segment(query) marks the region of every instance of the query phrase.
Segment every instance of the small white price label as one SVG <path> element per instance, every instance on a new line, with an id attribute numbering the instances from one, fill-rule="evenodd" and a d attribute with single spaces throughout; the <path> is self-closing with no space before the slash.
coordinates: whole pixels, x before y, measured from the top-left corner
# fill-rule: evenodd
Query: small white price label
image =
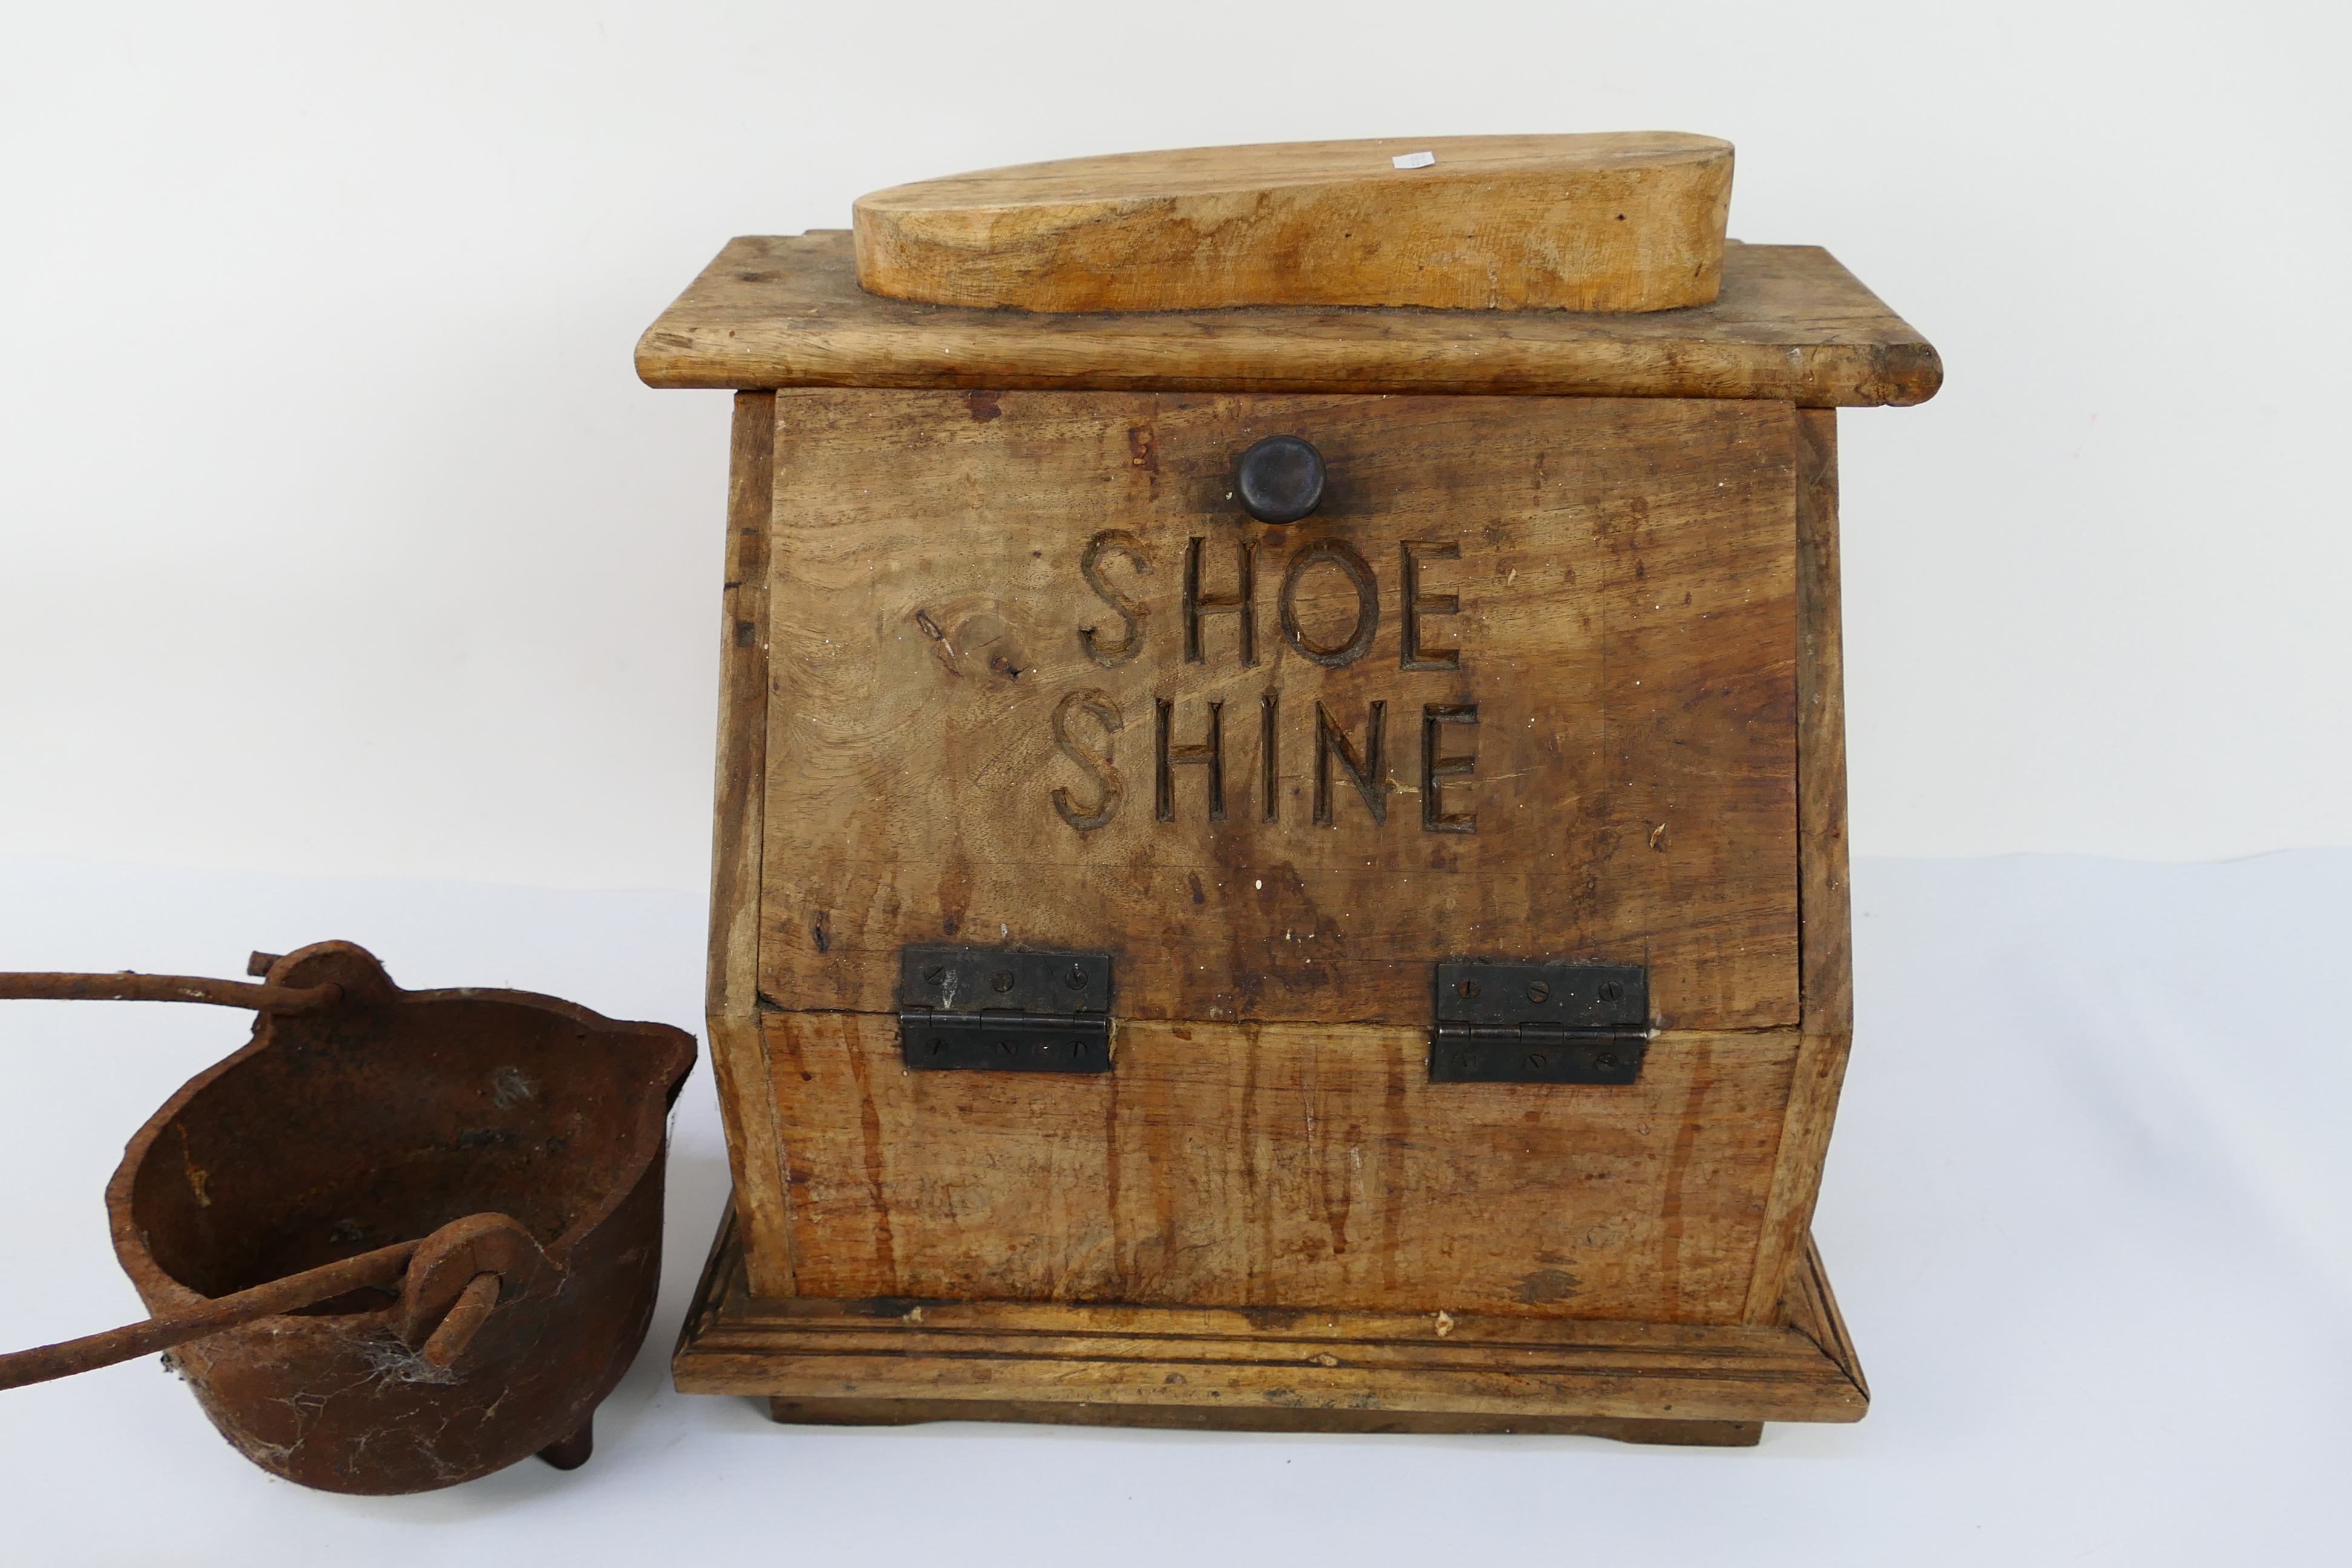
<path id="1" fill-rule="evenodd" d="M 1431 167 L 1436 161 L 1433 151 L 1422 151 L 1395 156 L 1391 160 L 1393 167 L 1400 170 L 1411 170 Z"/>

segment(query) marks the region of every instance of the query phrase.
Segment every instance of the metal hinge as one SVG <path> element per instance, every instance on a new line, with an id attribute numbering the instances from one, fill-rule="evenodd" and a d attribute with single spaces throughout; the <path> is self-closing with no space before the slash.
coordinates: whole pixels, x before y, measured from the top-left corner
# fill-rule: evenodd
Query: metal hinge
<path id="1" fill-rule="evenodd" d="M 1433 1028 L 1429 1067 L 1431 1081 L 1628 1085 L 1637 1082 L 1649 1035 L 1646 970 L 1639 965 L 1589 963 L 1446 963 L 1436 968 Z"/>
<path id="2" fill-rule="evenodd" d="M 1110 1046 L 1111 958 L 1105 952 L 1045 952 L 956 946 L 909 946 L 902 949 L 898 1000 L 904 1065 L 910 1070 L 983 1070 L 1079 1073 L 1108 1072 L 1112 1067 Z"/>

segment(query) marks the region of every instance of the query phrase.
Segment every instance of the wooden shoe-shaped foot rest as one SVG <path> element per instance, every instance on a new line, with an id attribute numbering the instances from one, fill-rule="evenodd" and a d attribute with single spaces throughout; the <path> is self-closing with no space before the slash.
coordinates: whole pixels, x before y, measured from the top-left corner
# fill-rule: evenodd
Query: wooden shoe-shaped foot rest
<path id="1" fill-rule="evenodd" d="M 892 1425 L 946 1420 L 990 1420 L 1223 1430 L 1591 1435 L 1634 1442 L 1712 1446 L 1755 1445 L 1763 1421 L 1854 1422 L 1866 1412 L 1869 1394 L 1811 1240 L 1782 1304 L 1783 1326 L 1715 1326 L 1465 1315 L 887 1300 L 754 1299 L 748 1292 L 731 1204 L 687 1319 L 672 1369 L 680 1392 L 765 1396 L 777 1421 L 829 1425 Z"/>

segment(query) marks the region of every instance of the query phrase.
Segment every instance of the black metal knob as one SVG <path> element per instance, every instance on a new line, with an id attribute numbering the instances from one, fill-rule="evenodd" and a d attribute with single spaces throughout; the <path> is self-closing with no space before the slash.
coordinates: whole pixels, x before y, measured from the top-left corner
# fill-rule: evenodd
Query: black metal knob
<path id="1" fill-rule="evenodd" d="M 1276 436 L 1261 440 L 1245 451 L 1239 461 L 1236 490 L 1244 509 L 1254 517 L 1265 523 L 1286 524 L 1307 517 L 1321 501 L 1326 468 L 1319 451 L 1307 441 L 1293 436 Z"/>

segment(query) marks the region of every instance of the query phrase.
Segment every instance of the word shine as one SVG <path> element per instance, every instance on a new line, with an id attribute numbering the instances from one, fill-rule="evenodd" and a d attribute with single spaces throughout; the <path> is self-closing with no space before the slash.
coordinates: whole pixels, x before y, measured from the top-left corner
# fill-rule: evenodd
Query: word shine
<path id="1" fill-rule="evenodd" d="M 1280 822 L 1284 722 L 1282 693 L 1270 687 L 1257 701 L 1255 769 L 1241 766 L 1240 747 L 1229 748 L 1225 701 L 1208 700 L 1203 716 L 1180 715 L 1175 700 L 1156 698 L 1151 709 L 1153 816 L 1158 822 L 1176 821 L 1177 769 L 1200 768 L 1208 821 L 1227 822 L 1255 787 L 1258 821 Z M 1370 653 L 1382 617 L 1379 585 L 1366 556 L 1343 540 L 1310 542 L 1290 556 L 1272 599 L 1280 634 L 1295 651 L 1325 668 L 1347 668 Z M 1294 721 L 1312 752 L 1312 821 L 1336 826 L 1343 783 L 1379 826 L 1389 819 L 1391 733 L 1387 700 L 1368 700 L 1360 729 L 1352 729 L 1318 699 Z M 1066 823 L 1082 833 L 1114 821 L 1126 801 L 1128 783 L 1116 761 L 1117 739 L 1129 726 L 1129 715 L 1108 691 L 1091 687 L 1066 692 L 1052 712 L 1052 736 L 1056 750 L 1089 778 L 1087 792 L 1055 787 L 1052 804 Z M 1228 591 L 1204 587 L 1204 539 L 1194 537 L 1184 552 L 1178 618 L 1182 663 L 1206 664 L 1202 632 L 1213 617 L 1231 615 L 1236 621 L 1235 652 L 1244 668 L 1260 664 L 1257 544 L 1237 541 Z M 1080 648 L 1093 663 L 1110 670 L 1138 660 L 1152 637 L 1150 605 L 1105 578 L 1104 563 L 1120 557 L 1137 576 L 1154 570 L 1141 540 L 1123 530 L 1107 530 L 1090 539 L 1079 561 L 1081 577 L 1122 622 L 1115 637 L 1092 625 L 1076 631 Z M 1447 736 L 1478 725 L 1476 704 L 1427 703 L 1421 708 L 1418 754 L 1422 829 L 1433 832 L 1475 833 L 1476 814 L 1446 808 L 1444 787 L 1475 773 L 1475 734 Z M 1460 614 L 1459 596 L 1423 588 L 1423 563 L 1461 559 L 1457 542 L 1406 540 L 1399 544 L 1401 631 L 1397 663 L 1403 671 L 1451 672 L 1460 668 L 1461 649 L 1425 646 L 1426 620 Z M 1345 636 L 1325 644 L 1306 630 L 1297 609 L 1300 583 L 1318 564 L 1335 571 L 1354 592 L 1356 615 Z M 1080 744 L 1082 719 L 1101 732 L 1097 747 Z M 1188 719 L 1200 725 L 1197 740 L 1177 740 Z"/>

